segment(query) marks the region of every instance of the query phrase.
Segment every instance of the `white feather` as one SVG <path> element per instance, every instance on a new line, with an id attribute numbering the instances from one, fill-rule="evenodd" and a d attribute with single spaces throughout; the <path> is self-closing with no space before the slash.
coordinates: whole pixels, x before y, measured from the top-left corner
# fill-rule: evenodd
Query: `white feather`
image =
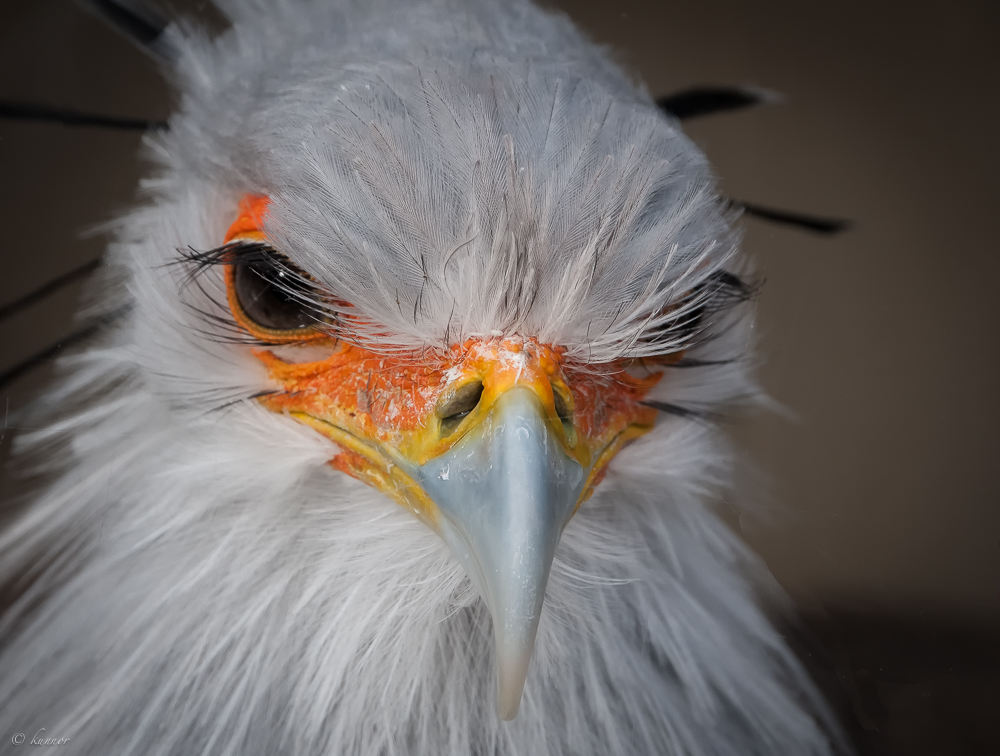
<path id="1" fill-rule="evenodd" d="M 722 435 L 706 425 L 672 417 L 618 456 L 606 480 L 570 523 L 558 548 L 520 716 L 504 724 L 494 714 L 490 618 L 447 548 L 429 529 L 376 491 L 328 467 L 332 444 L 292 420 L 246 402 L 215 408 L 269 387 L 264 370 L 244 345 L 219 342 L 220 330 L 196 311 L 223 315 L 218 270 L 188 284 L 176 250 L 218 247 L 242 192 L 264 192 L 274 200 L 266 228 L 275 245 L 372 323 L 364 337 L 385 349 L 437 348 L 477 334 L 516 334 L 566 346 L 571 356 L 594 364 L 665 350 L 642 337 L 662 324 L 661 312 L 717 270 L 744 268 L 704 158 L 604 54 L 563 19 L 522 2 L 333 2 L 224 0 L 234 28 L 215 41 L 194 30 L 170 30 L 182 55 L 176 76 L 183 100 L 167 134 L 147 137 L 158 171 L 144 185 L 148 202 L 121 220 L 108 259 L 128 283 L 104 290 L 106 308 L 132 307 L 101 347 L 64 363 L 68 377 L 44 401 L 58 416 L 19 443 L 61 476 L 0 539 L 2 578 L 32 581 L 0 628 L 10 640 L 0 660 L 0 730 L 67 736 L 80 754 L 827 754 L 833 731 L 808 680 L 755 603 L 767 572 L 702 503 L 728 486 L 731 466 Z M 653 398 L 718 410 L 756 395 L 747 373 L 753 312 L 746 303 L 717 316 L 710 338 L 692 356 L 726 363 L 670 373 Z"/>

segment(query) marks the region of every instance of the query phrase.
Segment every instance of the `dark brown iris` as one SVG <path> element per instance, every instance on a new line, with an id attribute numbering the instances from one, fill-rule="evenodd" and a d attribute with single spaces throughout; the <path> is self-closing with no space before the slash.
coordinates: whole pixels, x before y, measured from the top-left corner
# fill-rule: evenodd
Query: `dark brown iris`
<path id="1" fill-rule="evenodd" d="M 285 331 L 307 328 L 316 325 L 317 319 L 315 308 L 315 290 L 309 285 L 307 276 L 280 254 L 267 248 L 259 248 L 239 255 L 234 264 L 234 274 L 233 281 L 236 297 L 246 316 L 260 327 L 268 330 Z"/>

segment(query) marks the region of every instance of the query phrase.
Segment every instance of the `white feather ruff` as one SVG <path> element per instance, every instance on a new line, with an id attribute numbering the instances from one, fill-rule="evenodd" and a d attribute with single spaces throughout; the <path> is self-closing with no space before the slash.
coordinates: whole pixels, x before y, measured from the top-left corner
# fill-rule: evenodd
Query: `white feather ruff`
<path id="1" fill-rule="evenodd" d="M 247 401 L 215 408 L 270 387 L 260 363 L 196 310 L 222 315 L 218 269 L 188 284 L 176 250 L 218 247 L 242 192 L 266 193 L 274 199 L 266 230 L 276 246 L 374 324 L 363 337 L 386 349 L 434 348 L 475 335 L 516 334 L 566 346 L 571 357 L 594 363 L 671 348 L 644 339 L 665 307 L 715 271 L 743 266 L 703 157 L 626 77 L 564 19 L 520 2 L 333 3 L 224 1 L 235 27 L 217 41 L 174 29 L 183 101 L 166 134 L 147 138 L 160 170 L 143 185 L 149 201 L 121 221 L 108 261 L 127 283 L 102 290 L 103 306 L 132 305 L 128 315 L 102 345 L 64 362 L 69 374 L 42 402 L 57 417 L 19 442 L 61 477 L 0 538 L 3 580 L 23 577 L 31 584 L 0 627 L 8 642 L 0 661 L 0 731 L 66 736 L 79 754 L 830 754 L 830 726 L 806 677 L 755 603 L 767 572 L 702 503 L 728 486 L 731 465 L 721 433 L 705 424 L 671 417 L 618 456 L 604 482 L 567 527 L 557 552 L 520 715 L 508 724 L 495 717 L 490 618 L 445 545 L 426 527 L 376 491 L 328 467 L 333 445 L 310 430 Z M 718 410 L 755 395 L 746 371 L 753 312 L 747 303 L 719 315 L 692 357 L 728 363 L 669 373 L 654 398 Z"/>

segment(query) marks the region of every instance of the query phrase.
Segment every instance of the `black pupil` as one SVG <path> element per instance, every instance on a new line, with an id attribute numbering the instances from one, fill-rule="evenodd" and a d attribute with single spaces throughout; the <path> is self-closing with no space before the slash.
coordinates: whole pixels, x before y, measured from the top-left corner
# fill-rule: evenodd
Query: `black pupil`
<path id="1" fill-rule="evenodd" d="M 266 253 L 262 253 L 251 260 L 238 260 L 235 264 L 234 285 L 237 298 L 247 317 L 261 327 L 273 330 L 292 330 L 315 325 L 316 319 L 302 299 L 310 299 L 310 289 L 288 264 L 280 262 Z"/>

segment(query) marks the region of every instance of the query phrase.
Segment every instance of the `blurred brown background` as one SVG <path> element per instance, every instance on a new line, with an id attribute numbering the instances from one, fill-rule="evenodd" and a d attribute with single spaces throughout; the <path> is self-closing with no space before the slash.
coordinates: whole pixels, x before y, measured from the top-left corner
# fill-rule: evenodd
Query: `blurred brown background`
<path id="1" fill-rule="evenodd" d="M 759 504 L 734 521 L 796 601 L 804 616 L 803 654 L 865 754 L 1000 754 L 1000 526 L 998 355 L 1000 262 L 994 228 L 1000 192 L 999 3 L 973 0 L 873 3 L 709 0 L 696 2 L 560 0 L 557 4 L 600 41 L 610 44 L 657 96 L 701 84 L 755 84 L 783 93 L 784 104 L 689 121 L 685 129 L 709 155 L 729 196 L 775 207 L 853 219 L 853 230 L 832 239 L 747 219 L 745 242 L 765 282 L 760 299 L 761 381 L 787 412 L 756 416 L 740 424 L 738 435 L 759 475 L 747 479 Z M 145 167 L 137 158 L 139 133 L 0 120 L 0 306 L 102 252 L 103 239 L 80 234 L 129 205 Z M 171 94 L 153 65 L 127 43 L 67 0 L 0 0 L 0 100 L 30 100 L 112 115 L 161 118 L 170 112 Z M 70 332 L 78 284 L 0 323 L 0 373 Z M 0 388 L 0 416 L 13 417 L 50 374 L 45 365 Z M 204 2 L 174 0 L 173 7 L 211 16 Z M 8 457 L 12 428 L 0 440 L 0 457 Z"/>

